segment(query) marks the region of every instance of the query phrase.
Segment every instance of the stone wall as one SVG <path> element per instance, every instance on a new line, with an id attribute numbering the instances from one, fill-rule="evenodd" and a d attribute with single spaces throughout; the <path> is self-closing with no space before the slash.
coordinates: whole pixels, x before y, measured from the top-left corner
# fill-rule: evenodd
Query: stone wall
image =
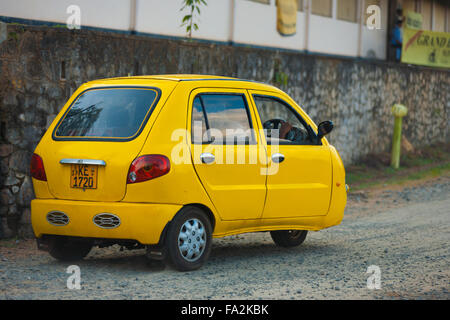
<path id="1" fill-rule="evenodd" d="M 140 74 L 198 73 L 230 76 L 272 83 L 286 91 L 305 108 L 314 121 L 333 120 L 336 128 L 328 138 L 338 149 L 345 163 L 349 164 L 357 161 L 370 153 L 382 152 L 390 150 L 393 122 L 390 109 L 394 103 L 404 103 L 410 110 L 404 121 L 404 134 L 414 146 L 418 147 L 432 143 L 449 141 L 448 116 L 450 100 L 450 71 L 350 59 L 321 57 L 290 52 L 193 42 L 156 39 L 146 37 L 59 28 L 6 25 L 0 23 L 0 167 L 1 171 L 0 186 L 1 197 L 0 220 L 0 237 L 31 236 L 29 202 L 34 197 L 29 174 L 29 162 L 34 149 L 46 128 L 76 88 L 84 82 L 99 78 Z"/>

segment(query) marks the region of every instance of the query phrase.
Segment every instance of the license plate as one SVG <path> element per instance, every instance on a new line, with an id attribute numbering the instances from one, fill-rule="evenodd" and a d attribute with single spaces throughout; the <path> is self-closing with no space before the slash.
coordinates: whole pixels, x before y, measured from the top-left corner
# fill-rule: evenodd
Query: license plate
<path id="1" fill-rule="evenodd" d="M 70 187 L 74 188 L 91 189 L 97 189 L 98 166 L 92 165 L 76 164 L 71 166 L 71 174 Z"/>

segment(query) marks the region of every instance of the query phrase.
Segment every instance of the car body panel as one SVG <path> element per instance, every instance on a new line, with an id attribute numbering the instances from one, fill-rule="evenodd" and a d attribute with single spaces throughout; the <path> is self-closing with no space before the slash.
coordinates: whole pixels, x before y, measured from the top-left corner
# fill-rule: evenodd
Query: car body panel
<path id="1" fill-rule="evenodd" d="M 326 215 L 328 211 L 331 194 L 332 167 L 329 143 L 325 143 L 321 145 L 267 145 L 269 166 L 269 173 L 267 176 L 267 199 L 262 218 L 285 218 L 307 216 L 317 216 Z M 312 127 L 314 124 L 308 117 L 304 117 L 305 113 L 298 105 L 284 94 L 271 91 L 262 91 L 250 90 L 250 96 L 259 95 L 279 99 L 288 104 L 291 108 L 301 116 L 304 121 Z M 271 159 L 272 154 L 281 153 L 286 159 L 278 164 L 274 163 Z M 262 129 L 262 124 L 260 119 L 258 119 L 258 124 Z M 254 109 L 257 109 L 254 100 L 252 99 Z"/>
<path id="2" fill-rule="evenodd" d="M 338 224 L 342 221 L 347 200 L 347 193 L 345 179 L 345 172 L 344 165 L 341 158 L 338 153 L 335 147 L 330 146 L 331 156 L 333 167 L 333 182 L 332 186 L 333 190 L 328 213 L 324 221 L 324 228 L 333 226 Z"/>
<path id="3" fill-rule="evenodd" d="M 143 244 L 156 244 L 160 241 L 160 236 L 167 223 L 171 220 L 176 213 L 182 206 L 181 205 L 128 203 L 118 202 L 103 202 L 43 199 L 34 199 L 31 204 L 32 216 L 32 224 L 36 237 L 39 238 L 46 234 L 95 238 L 118 239 L 129 239 L 136 240 Z M 94 216 L 101 213 L 107 213 L 117 215 L 120 219 L 120 225 L 116 228 L 111 229 L 101 228 L 93 223 Z M 55 226 L 49 223 L 46 217 L 48 213 L 53 211 L 57 211 L 65 213 L 69 218 L 69 223 L 64 226 Z"/>
<path id="4" fill-rule="evenodd" d="M 191 134 L 187 135 L 190 142 L 191 155 L 195 170 L 206 191 L 214 204 L 222 220 L 256 219 L 261 217 L 264 207 L 266 192 L 266 178 L 265 173 L 267 169 L 266 160 L 266 151 L 258 134 L 254 130 L 255 143 L 249 144 L 234 145 L 215 144 L 194 144 L 191 140 Z M 242 95 L 247 101 L 247 107 L 251 108 L 246 90 L 229 88 L 213 87 L 206 88 L 195 88 L 190 94 L 188 113 L 187 131 L 191 133 L 191 118 L 193 101 L 196 96 L 202 94 L 235 94 Z M 204 153 L 209 153 L 215 156 L 215 161 L 209 164 L 203 163 L 199 157 Z M 250 108 L 248 112 L 251 123 L 255 123 L 256 119 Z M 259 157 L 263 157 L 263 162 L 259 161 Z"/>
<path id="5" fill-rule="evenodd" d="M 342 162 L 336 150 L 323 137 L 321 146 L 302 146 L 294 151 L 283 150 L 290 159 L 296 159 L 295 163 L 286 162 L 290 167 L 278 177 L 267 175 L 271 164 L 267 156 L 273 146 L 267 146 L 251 93 L 257 93 L 278 96 L 294 107 L 304 120 L 317 132 L 317 126 L 299 106 L 284 92 L 270 85 L 230 78 L 200 75 L 162 75 L 118 78 L 98 80 L 82 85 L 69 100 L 44 135 L 35 152 L 42 157 L 49 182 L 33 179 L 36 198 L 32 203 L 32 224 L 37 237 L 48 234 L 106 238 L 133 239 L 145 244 L 157 244 L 164 228 L 184 205 L 197 205 L 207 209 L 214 221 L 213 237 L 219 237 L 247 232 L 278 230 L 319 230 L 341 222 L 346 202 L 345 171 Z M 162 92 L 160 100 L 140 135 L 135 139 L 127 142 L 57 141 L 52 140 L 52 132 L 59 120 L 78 94 L 89 88 L 102 88 L 112 86 L 127 86 L 158 87 Z M 257 142 L 254 146 L 247 146 L 246 154 L 258 152 L 259 164 L 253 167 L 248 164 L 213 166 L 195 163 L 194 158 L 197 154 L 191 140 L 191 117 L 192 101 L 196 93 L 205 91 L 236 92 L 244 94 L 247 100 Z M 100 159 L 106 161 L 107 166 L 99 169 L 99 192 L 69 188 L 69 175 L 59 162 L 63 158 Z M 170 172 L 160 177 L 140 183 L 126 184 L 128 169 L 134 158 L 148 154 L 165 154 L 171 161 Z M 92 216 L 104 212 L 114 213 L 121 218 L 122 224 L 118 229 L 106 230 L 99 228 L 92 223 Z M 67 226 L 52 226 L 45 219 L 46 214 L 54 210 L 66 211 L 72 220 Z M 113 180 L 104 180 L 108 166 L 118 169 Z M 200 145 L 200 153 L 213 145 Z M 296 183 L 293 179 L 294 175 L 300 178 Z M 233 146 L 236 155 L 239 146 Z"/>

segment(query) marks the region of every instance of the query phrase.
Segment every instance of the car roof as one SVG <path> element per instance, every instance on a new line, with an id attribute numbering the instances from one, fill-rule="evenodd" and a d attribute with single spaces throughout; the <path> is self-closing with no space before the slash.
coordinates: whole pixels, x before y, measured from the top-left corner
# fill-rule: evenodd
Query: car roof
<path id="1" fill-rule="evenodd" d="M 189 80 L 187 81 L 198 80 L 238 80 L 240 79 L 229 77 L 212 75 L 192 74 L 165 74 L 161 75 L 145 75 L 139 76 L 117 77 L 105 79 L 101 79 L 104 80 L 131 79 L 154 79 L 174 81 L 184 81 Z"/>
<path id="2" fill-rule="evenodd" d="M 271 85 L 251 80 L 242 79 L 231 77 L 213 75 L 197 74 L 164 74 L 162 75 L 147 75 L 137 76 L 119 77 L 109 78 L 94 80 L 89 82 L 90 85 L 95 85 L 96 83 L 100 83 L 104 84 L 110 81 L 113 82 L 127 80 L 149 80 L 172 81 L 178 82 L 187 81 L 227 81 L 240 82 L 244 88 L 248 88 L 266 90 L 273 90 L 280 91 L 279 89 Z"/>

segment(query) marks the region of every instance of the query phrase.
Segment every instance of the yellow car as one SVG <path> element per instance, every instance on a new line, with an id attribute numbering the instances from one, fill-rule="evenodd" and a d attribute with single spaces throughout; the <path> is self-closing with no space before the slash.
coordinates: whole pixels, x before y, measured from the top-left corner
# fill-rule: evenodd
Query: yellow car
<path id="1" fill-rule="evenodd" d="M 319 230 L 341 223 L 347 196 L 344 167 L 338 151 L 323 137 L 333 129 L 332 121 L 325 121 L 317 126 L 300 107 L 284 92 L 270 85 L 235 78 L 201 75 L 160 75 L 103 79 L 83 84 L 68 101 L 42 138 L 32 157 L 31 170 L 36 199 L 32 201 L 32 224 L 40 249 L 47 250 L 54 258 L 65 261 L 81 259 L 87 255 L 93 246 L 119 245 L 128 249 L 146 248 L 149 258 L 163 259 L 179 270 L 193 270 L 202 266 L 210 254 L 212 239 L 241 233 L 269 231 L 276 245 L 288 247 L 299 245 L 304 241 L 308 230 Z"/>

